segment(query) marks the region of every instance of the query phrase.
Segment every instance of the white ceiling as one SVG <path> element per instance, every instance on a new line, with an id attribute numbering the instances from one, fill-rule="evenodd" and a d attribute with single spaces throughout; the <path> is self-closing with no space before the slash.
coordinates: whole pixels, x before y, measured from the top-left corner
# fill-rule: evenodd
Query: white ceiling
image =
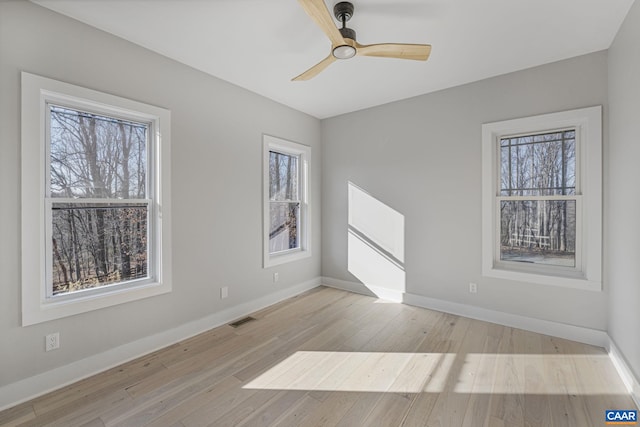
<path id="1" fill-rule="evenodd" d="M 358 41 L 364 44 L 389 42 L 406 43 L 429 43 L 434 47 L 428 62 L 362 57 L 336 62 L 314 79 L 304 82 L 289 81 L 328 55 L 331 43 L 294 0 L 32 0 L 36 3 L 111 33 L 212 75 L 319 118 L 329 117 L 482 79 L 608 48 L 634 0 L 352 0 L 356 10 L 348 26 L 356 30 Z M 330 11 L 339 0 L 325 0 Z"/>

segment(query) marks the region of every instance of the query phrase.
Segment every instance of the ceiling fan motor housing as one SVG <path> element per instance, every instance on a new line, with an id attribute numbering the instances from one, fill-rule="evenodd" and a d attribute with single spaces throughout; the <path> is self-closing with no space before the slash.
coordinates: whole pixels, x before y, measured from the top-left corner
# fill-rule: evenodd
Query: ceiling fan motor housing
<path id="1" fill-rule="evenodd" d="M 353 29 L 345 27 L 341 28 L 339 30 L 343 38 L 346 38 L 351 39 L 355 41 L 356 39 L 356 33 Z"/>
<path id="2" fill-rule="evenodd" d="M 343 22 L 347 22 L 353 16 L 354 10 L 354 6 L 351 2 L 343 1 L 335 4 L 334 9 L 334 15 L 338 21 Z"/>

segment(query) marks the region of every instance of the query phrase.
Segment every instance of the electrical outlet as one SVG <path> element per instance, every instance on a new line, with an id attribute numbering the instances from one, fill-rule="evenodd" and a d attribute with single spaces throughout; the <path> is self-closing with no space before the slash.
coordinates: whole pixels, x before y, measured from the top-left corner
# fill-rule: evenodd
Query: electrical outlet
<path id="1" fill-rule="evenodd" d="M 470 283 L 469 284 L 469 292 L 472 293 L 477 293 L 477 284 L 472 282 Z"/>
<path id="2" fill-rule="evenodd" d="M 58 349 L 60 345 L 60 341 L 59 332 L 57 332 L 50 334 L 46 335 L 45 340 L 45 349 L 47 352 L 53 350 Z"/>
<path id="3" fill-rule="evenodd" d="M 273 283 L 278 282 L 279 278 L 279 273 L 275 272 L 274 274 L 273 272 Z"/>
<path id="4" fill-rule="evenodd" d="M 227 298 L 228 296 L 228 287 L 222 287 L 220 290 L 220 298 L 223 299 Z"/>

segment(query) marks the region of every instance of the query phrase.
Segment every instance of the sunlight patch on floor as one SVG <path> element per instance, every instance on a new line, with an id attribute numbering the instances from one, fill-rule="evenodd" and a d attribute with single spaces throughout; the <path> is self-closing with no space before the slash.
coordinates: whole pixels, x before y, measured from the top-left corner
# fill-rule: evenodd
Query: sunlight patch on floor
<path id="1" fill-rule="evenodd" d="M 490 394 L 601 395 L 626 393 L 620 381 L 608 381 L 592 371 L 597 369 L 598 364 L 607 364 L 607 355 L 509 354 L 492 354 L 474 353 L 466 354 L 461 364 L 456 353 L 339 352 L 325 351 L 298 351 L 283 361 L 247 383 L 243 388 L 250 389 L 367 392 L 418 393 L 440 393 L 447 390 L 457 393 Z M 578 372 L 577 366 L 583 367 L 586 372 Z"/>
<path id="2" fill-rule="evenodd" d="M 455 354 L 431 353 L 351 352 L 298 351 L 285 360 L 245 385 L 244 388 L 258 389 L 307 390 L 338 391 L 417 393 L 422 391 L 442 392 L 449 370 L 455 359 Z"/>
<path id="3" fill-rule="evenodd" d="M 465 361 L 454 390 L 460 393 L 535 394 L 569 395 L 574 394 L 586 395 L 617 394 L 624 393 L 620 386 L 619 382 L 603 380 L 593 370 L 597 369 L 596 365 L 608 363 L 608 355 L 588 355 L 572 354 L 568 355 L 548 354 L 494 354 L 472 353 L 465 356 Z M 582 365 L 585 370 L 579 372 L 574 366 Z"/>

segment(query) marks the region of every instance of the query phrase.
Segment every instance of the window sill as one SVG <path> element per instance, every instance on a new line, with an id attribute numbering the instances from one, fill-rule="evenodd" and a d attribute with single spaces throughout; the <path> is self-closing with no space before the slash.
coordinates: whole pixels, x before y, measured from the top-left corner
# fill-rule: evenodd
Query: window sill
<path id="1" fill-rule="evenodd" d="M 115 305 L 134 301 L 171 292 L 171 285 L 169 282 L 161 283 L 156 282 L 143 285 L 139 285 L 133 288 L 127 288 L 115 291 L 111 290 L 107 292 L 98 293 L 60 300 L 40 300 L 40 303 L 32 303 L 39 300 L 38 296 L 28 295 L 24 295 L 26 290 L 28 294 L 29 287 L 23 287 L 23 301 L 27 304 L 23 307 L 22 320 L 22 326 L 27 326 L 108 307 Z"/>
<path id="2" fill-rule="evenodd" d="M 602 289 L 602 285 L 601 281 L 591 280 L 587 278 L 555 276 L 525 272 L 516 271 L 495 267 L 484 267 L 482 276 L 521 282 L 540 284 L 545 285 L 600 292 Z"/>
<path id="3" fill-rule="evenodd" d="M 300 250 L 302 251 L 291 252 L 279 254 L 271 255 L 265 258 L 264 263 L 264 268 L 271 267 L 299 260 L 311 257 L 311 252 L 308 250 Z"/>

